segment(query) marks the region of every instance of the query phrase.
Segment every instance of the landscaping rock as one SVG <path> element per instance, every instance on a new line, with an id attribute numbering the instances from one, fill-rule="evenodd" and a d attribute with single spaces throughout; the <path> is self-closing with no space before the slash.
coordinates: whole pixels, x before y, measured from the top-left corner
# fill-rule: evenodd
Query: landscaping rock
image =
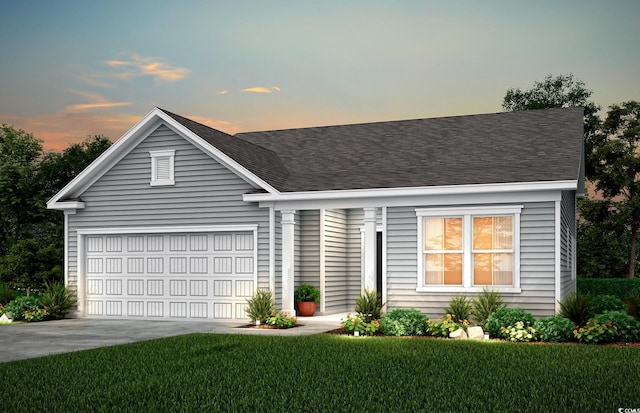
<path id="1" fill-rule="evenodd" d="M 0 323 L 9 323 L 13 322 L 13 317 L 8 313 L 4 313 L 0 318 Z"/>
<path id="2" fill-rule="evenodd" d="M 455 331 L 450 333 L 449 337 L 455 339 L 467 339 L 467 334 L 464 329 L 461 328 L 456 330 Z"/>
<path id="3" fill-rule="evenodd" d="M 470 339 L 477 339 L 481 340 L 484 339 L 484 332 L 481 326 L 474 326 L 473 327 L 469 327 L 467 331 L 468 337 Z"/>

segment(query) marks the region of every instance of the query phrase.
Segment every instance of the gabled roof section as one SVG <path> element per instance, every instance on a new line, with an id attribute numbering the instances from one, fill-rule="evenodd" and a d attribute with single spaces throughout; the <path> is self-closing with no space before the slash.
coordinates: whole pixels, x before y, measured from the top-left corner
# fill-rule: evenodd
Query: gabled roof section
<path id="1" fill-rule="evenodd" d="M 386 122 L 245 133 L 235 135 L 241 139 L 269 149 L 276 153 L 289 172 L 287 182 L 277 188 L 282 192 L 319 191 L 385 188 L 419 187 L 579 180 L 583 141 L 583 108 L 564 108 Z"/>
<path id="2" fill-rule="evenodd" d="M 212 128 L 163 109 L 159 109 L 214 147 L 218 149 L 231 158 L 267 182 L 275 188 L 279 188 L 283 186 L 288 176 L 288 172 L 276 153 L 272 150 L 238 138 Z"/>

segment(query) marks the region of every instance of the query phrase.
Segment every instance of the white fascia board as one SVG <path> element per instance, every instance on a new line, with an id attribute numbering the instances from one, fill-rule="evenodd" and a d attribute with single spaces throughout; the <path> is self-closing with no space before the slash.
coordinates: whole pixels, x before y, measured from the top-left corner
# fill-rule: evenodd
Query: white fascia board
<path id="1" fill-rule="evenodd" d="M 126 227 L 92 228 L 81 228 L 77 229 L 77 235 L 105 235 L 138 234 L 154 234 L 177 233 L 195 233 L 232 232 L 245 232 L 256 231 L 259 225 L 251 224 L 241 224 L 239 225 L 223 225 L 191 226 L 170 226 L 148 227 Z"/>
<path id="2" fill-rule="evenodd" d="M 65 211 L 70 210 L 83 209 L 85 208 L 85 204 L 84 202 L 76 201 L 66 201 L 64 202 L 59 202 L 47 203 L 47 208 L 50 209 L 61 210 Z"/>
<path id="3" fill-rule="evenodd" d="M 289 209 L 302 210 L 325 208 L 361 208 L 374 206 L 383 207 L 399 207 L 469 205 L 478 205 L 516 203 L 556 201 L 561 199 L 561 190 L 545 190 L 543 191 L 507 192 L 467 193 L 460 191 L 459 193 L 443 195 L 420 195 L 402 196 L 398 195 L 394 197 L 374 196 L 366 198 L 319 199 L 290 201 L 286 200 L 274 202 L 269 201 L 259 202 L 259 207 L 273 207 L 277 210 Z"/>
<path id="4" fill-rule="evenodd" d="M 456 185 L 420 187 L 359 189 L 349 190 L 313 191 L 283 193 L 243 194 L 243 200 L 248 202 L 281 201 L 324 200 L 377 198 L 393 198 L 422 195 L 429 196 L 461 194 L 476 194 L 522 192 L 554 190 L 577 190 L 578 180 L 565 180 L 563 181 L 551 181 L 516 183 L 477 184 L 469 185 Z"/>
<path id="5" fill-rule="evenodd" d="M 119 161 L 143 139 L 162 123 L 167 125 L 197 147 L 205 152 L 247 181 L 271 193 L 278 194 L 279 192 L 254 174 L 216 148 L 208 144 L 201 138 L 176 121 L 160 109 L 154 108 L 119 139 L 114 143 L 103 153 L 52 198 L 47 203 L 48 209 L 56 209 L 61 199 L 77 196 L 86 190 Z"/>

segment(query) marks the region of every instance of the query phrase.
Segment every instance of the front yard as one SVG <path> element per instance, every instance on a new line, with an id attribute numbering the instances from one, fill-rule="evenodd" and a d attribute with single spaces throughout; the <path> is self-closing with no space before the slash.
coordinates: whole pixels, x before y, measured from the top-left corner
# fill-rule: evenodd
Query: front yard
<path id="1" fill-rule="evenodd" d="M 364 337 L 357 338 L 337 335 L 319 335 L 303 337 L 271 337 L 235 335 L 192 334 L 183 336 L 28 360 L 0 364 L 0 375 L 3 381 L 2 410 L 10 412 L 55 411 L 338 411 L 616 411 L 620 408 L 640 408 L 640 349 L 626 347 L 485 342 L 414 338 Z"/>

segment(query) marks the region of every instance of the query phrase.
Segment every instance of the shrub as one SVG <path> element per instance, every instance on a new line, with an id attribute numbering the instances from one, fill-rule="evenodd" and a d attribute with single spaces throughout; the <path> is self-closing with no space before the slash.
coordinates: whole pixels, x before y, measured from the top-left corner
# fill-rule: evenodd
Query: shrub
<path id="1" fill-rule="evenodd" d="M 40 304 L 38 299 L 34 297 L 30 296 L 21 296 L 10 302 L 5 306 L 5 310 L 13 316 L 15 320 L 24 320 L 24 315 L 26 311 L 32 311 L 40 308 Z"/>
<path id="2" fill-rule="evenodd" d="M 252 323 L 259 321 L 262 323 L 266 323 L 268 317 L 275 312 L 275 303 L 271 291 L 262 289 L 257 289 L 251 299 L 247 299 L 247 306 L 245 311 Z"/>
<path id="3" fill-rule="evenodd" d="M 566 298 L 560 302 L 560 310 L 559 315 L 569 319 L 577 326 L 583 326 L 593 315 L 590 296 L 575 292 L 565 297 Z"/>
<path id="4" fill-rule="evenodd" d="M 532 326 L 528 325 L 525 326 L 525 323 L 521 321 L 517 321 L 514 326 L 501 327 L 501 333 L 504 337 L 510 341 L 515 342 L 519 341 L 526 342 L 533 341 L 535 337 L 536 330 Z"/>
<path id="5" fill-rule="evenodd" d="M 583 327 L 579 327 L 574 330 L 573 333 L 577 340 L 582 343 L 594 343 L 592 344 L 612 342 L 616 340 L 617 333 L 616 329 L 611 320 L 605 320 L 603 321 L 597 318 L 594 318 L 589 320 Z"/>
<path id="6" fill-rule="evenodd" d="M 495 311 L 506 306 L 503 301 L 501 294 L 497 291 L 490 290 L 486 287 L 484 287 L 482 293 L 472 300 L 472 305 L 471 314 L 473 322 L 480 326 L 485 326 L 488 318 Z"/>
<path id="7" fill-rule="evenodd" d="M 428 317 L 417 309 L 395 309 L 383 316 L 380 323 L 381 324 L 380 328 L 383 334 L 388 335 L 401 336 L 424 335 L 426 331 Z"/>
<path id="8" fill-rule="evenodd" d="M 24 311 L 23 315 L 23 319 L 28 322 L 38 322 L 47 319 L 49 315 L 46 309 L 42 308 L 36 308 L 34 309 L 28 309 Z"/>
<path id="9" fill-rule="evenodd" d="M 366 323 L 369 323 L 373 320 L 379 320 L 382 315 L 382 309 L 386 303 L 382 303 L 381 296 L 378 292 L 365 289 L 365 291 L 359 295 L 355 302 L 355 310 Z"/>
<path id="10" fill-rule="evenodd" d="M 296 288 L 294 294 L 294 298 L 296 302 L 313 302 L 318 303 L 320 300 L 320 292 L 318 288 L 313 285 L 309 284 L 302 284 Z"/>
<path id="11" fill-rule="evenodd" d="M 3 306 L 12 301 L 16 298 L 16 295 L 14 291 L 9 288 L 6 284 L 0 282 L 0 306 Z"/>
<path id="12" fill-rule="evenodd" d="M 612 295 L 624 300 L 630 298 L 634 295 L 640 295 L 640 278 L 635 278 L 631 279 L 627 278 L 577 278 L 577 291 L 583 295 L 588 295 L 592 296 L 599 295 Z"/>
<path id="13" fill-rule="evenodd" d="M 522 322 L 525 327 L 533 326 L 534 322 L 534 317 L 530 313 L 518 308 L 508 308 L 504 307 L 497 310 L 489 316 L 485 327 L 486 329 L 492 337 L 498 337 L 509 338 L 502 334 L 501 328 L 513 326 L 518 322 Z"/>
<path id="14" fill-rule="evenodd" d="M 430 320 L 427 320 L 427 332 L 431 335 L 437 337 L 449 337 L 450 333 L 462 328 L 466 330 L 469 324 L 467 320 L 455 320 L 451 314 L 447 314 L 443 317 L 441 317 L 434 321 Z"/>
<path id="15" fill-rule="evenodd" d="M 558 315 L 545 317 L 535 321 L 532 327 L 536 330 L 537 340 L 545 342 L 565 342 L 573 340 L 574 337 L 573 332 L 575 325 L 568 319 Z"/>
<path id="16" fill-rule="evenodd" d="M 615 328 L 617 333 L 617 337 L 618 341 L 627 342 L 634 342 L 640 340 L 640 323 L 636 319 L 622 311 L 609 311 L 604 313 L 596 315 L 594 318 L 604 321 L 610 321 Z"/>
<path id="17" fill-rule="evenodd" d="M 47 318 L 52 319 L 62 319 L 77 302 L 73 292 L 69 290 L 61 283 L 57 282 L 46 283 L 46 289 L 39 299 L 42 306 L 48 314 Z"/>
<path id="18" fill-rule="evenodd" d="M 284 313 L 278 312 L 272 312 L 270 316 L 266 319 L 266 324 L 274 326 L 278 328 L 290 328 L 295 326 L 297 322 L 296 317 L 290 317 Z"/>
<path id="19" fill-rule="evenodd" d="M 375 319 L 368 322 L 360 315 L 353 315 L 352 316 L 350 312 L 347 316 L 346 320 L 342 320 L 340 328 L 347 333 L 352 334 L 356 331 L 361 335 L 374 335 L 378 331 L 380 327 L 380 323 Z"/>
<path id="20" fill-rule="evenodd" d="M 469 320 L 471 312 L 472 304 L 465 295 L 460 295 L 452 298 L 449 303 L 449 306 L 444 309 L 446 314 L 450 314 L 456 320 Z"/>
<path id="21" fill-rule="evenodd" d="M 640 321 L 640 294 L 636 294 L 631 296 L 626 300 L 627 302 L 627 313 L 631 316 L 635 318 L 636 320 Z"/>
<path id="22" fill-rule="evenodd" d="M 624 302 L 617 297 L 612 295 L 596 295 L 591 297 L 591 309 L 594 314 L 600 314 L 604 312 L 611 311 L 625 311 L 626 308 Z"/>

